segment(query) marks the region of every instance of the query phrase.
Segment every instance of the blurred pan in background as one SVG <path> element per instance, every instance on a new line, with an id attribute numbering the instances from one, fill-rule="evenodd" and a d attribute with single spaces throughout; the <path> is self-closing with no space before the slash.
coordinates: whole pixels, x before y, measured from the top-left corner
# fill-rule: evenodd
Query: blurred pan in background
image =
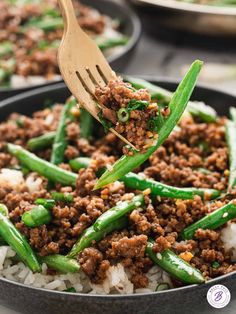
<path id="1" fill-rule="evenodd" d="M 112 20 L 116 20 L 120 22 L 119 32 L 123 35 L 128 38 L 127 42 L 124 46 L 120 46 L 116 48 L 111 48 L 115 50 L 110 52 L 108 58 L 109 62 L 114 70 L 118 71 L 122 71 L 128 63 L 131 57 L 135 47 L 138 42 L 140 36 L 141 30 L 141 25 L 139 19 L 135 13 L 130 8 L 125 5 L 114 0 L 101 0 L 97 1 L 89 0 L 82 0 L 81 3 L 91 7 L 97 10 L 102 14 L 106 15 L 112 18 Z M 52 85 L 58 83 L 58 80 L 61 80 L 59 75 L 56 81 L 43 81 L 35 82 L 35 84 L 15 87 L 5 86 L 0 86 L 0 101 L 6 98 L 25 91 L 34 89 L 36 87 L 41 87 L 47 85 Z"/>
<path id="2" fill-rule="evenodd" d="M 129 0 L 139 7 L 142 11 L 145 9 L 154 16 L 159 25 L 169 29 L 210 36 L 217 38 L 220 37 L 236 38 L 236 6 L 215 6 L 192 3 L 176 0 Z"/>

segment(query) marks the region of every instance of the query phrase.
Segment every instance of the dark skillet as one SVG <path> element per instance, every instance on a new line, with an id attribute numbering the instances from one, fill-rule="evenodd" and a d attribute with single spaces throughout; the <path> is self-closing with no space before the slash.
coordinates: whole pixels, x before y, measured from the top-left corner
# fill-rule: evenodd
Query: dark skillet
<path id="1" fill-rule="evenodd" d="M 235 313 L 235 308 L 233 311 L 233 304 L 236 303 L 236 272 L 234 272 L 198 286 L 194 285 L 162 292 L 124 296 L 100 296 L 81 294 L 65 293 L 33 288 L 4 279 L 0 279 L 0 304 L 7 306 L 22 313 L 31 314 L 119 314 L 158 314 L 176 314 L 180 313 L 184 314 L 215 313 Z M 69 92 L 62 82 L 53 86 L 49 86 L 22 94 L 8 99 L 0 103 L 0 120 L 6 119 L 9 114 L 15 111 L 26 114 L 31 114 L 33 111 L 41 109 L 43 104 L 46 100 L 50 99 L 54 102 L 62 102 L 69 96 Z M 227 115 L 229 106 L 236 106 L 236 96 L 216 90 L 204 87 L 197 87 L 194 92 L 193 99 L 205 101 L 209 105 L 215 108 L 220 115 Z M 223 310 L 218 310 L 214 309 L 207 303 L 206 296 L 208 289 L 215 284 L 222 284 L 228 287 L 231 293 L 231 303 Z M 166 88 L 172 90 L 176 88 L 176 84 L 172 81 L 160 80 L 150 80 Z"/>
<path id="2" fill-rule="evenodd" d="M 89 6 L 93 7 L 102 13 L 111 17 L 114 19 L 117 19 L 121 21 L 121 32 L 130 38 L 128 44 L 123 47 L 122 51 L 114 54 L 109 57 L 108 60 L 112 67 L 116 71 L 122 71 L 128 63 L 131 57 L 135 47 L 139 40 L 141 32 L 141 25 L 140 21 L 138 17 L 133 10 L 123 3 L 119 2 L 119 3 L 115 0 L 81 0 L 81 2 Z M 22 88 L 16 88 L 0 87 L 0 100 L 4 99 L 28 90 L 31 90 L 37 87 L 41 87 L 49 85 L 53 85 L 58 84 L 58 80 L 57 82 L 48 82 L 43 84 L 31 86 L 30 85 Z"/>

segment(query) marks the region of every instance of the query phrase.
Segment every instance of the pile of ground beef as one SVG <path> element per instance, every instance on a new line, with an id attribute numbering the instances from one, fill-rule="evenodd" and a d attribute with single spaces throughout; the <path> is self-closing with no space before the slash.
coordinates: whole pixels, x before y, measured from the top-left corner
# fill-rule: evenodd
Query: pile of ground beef
<path id="1" fill-rule="evenodd" d="M 195 240 L 181 241 L 177 238 L 181 231 L 189 225 L 228 202 L 230 198 L 223 199 L 210 203 L 205 203 L 198 195 L 192 200 L 180 200 L 159 197 L 151 198 L 148 191 L 145 191 L 145 206 L 143 210 L 136 209 L 129 214 L 129 226 L 121 231 L 115 231 L 90 247 L 83 250 L 77 257 L 85 274 L 95 283 L 101 283 L 106 277 L 106 272 L 110 265 L 121 263 L 129 270 L 132 282 L 136 288 L 145 287 L 149 284 L 146 274 L 153 264 L 151 260 L 145 255 L 145 249 L 149 235 L 155 240 L 154 250 L 157 254 L 169 247 L 181 257 L 200 270 L 207 280 L 232 271 L 236 269 L 235 264 L 231 262 L 231 253 L 226 251 L 220 237 L 222 227 L 215 230 L 197 230 Z M 58 253 L 67 254 L 83 231 L 92 224 L 99 216 L 110 208 L 116 205 L 118 201 L 130 200 L 136 194 L 141 192 L 125 188 L 124 183 L 116 182 L 105 187 L 101 190 L 93 191 L 98 169 L 112 163 L 122 155 L 123 143 L 112 133 L 104 134 L 103 129 L 96 129 L 96 134 L 90 141 L 80 138 L 80 127 L 78 122 L 69 122 L 67 128 L 68 146 L 65 153 L 64 163 L 59 166 L 71 171 L 68 161 L 78 156 L 92 157 L 90 168 L 80 170 L 76 188 L 62 187 L 59 183 L 52 189 L 73 195 L 74 201 L 67 204 L 60 202 L 52 209 L 52 223 L 35 228 L 28 228 L 21 221 L 21 217 L 24 212 L 30 209 L 38 197 L 50 198 L 51 194 L 47 189 L 47 180 L 43 177 L 40 190 L 32 193 L 25 185 L 18 187 L 17 191 L 9 185 L 0 185 L 0 202 L 5 204 L 9 209 L 9 217 L 16 226 L 28 239 L 35 251 L 42 255 Z M 137 170 L 143 172 L 146 176 L 167 184 L 182 187 L 196 187 L 215 188 L 221 190 L 226 189 L 229 172 L 228 167 L 228 153 L 226 145 L 224 129 L 225 119 L 221 118 L 215 123 L 204 123 L 196 122 L 192 117 L 187 116 L 179 123 L 179 128 L 172 132 L 167 141 L 150 157 L 148 162 Z M 57 105 L 32 114 L 32 118 L 13 113 L 7 121 L 0 124 L 0 168 L 16 168 L 18 161 L 6 152 L 5 143 L 9 142 L 25 146 L 29 139 L 56 129 L 62 106 Z M 51 148 L 37 152 L 37 155 L 46 159 L 50 158 Z M 179 282 L 173 281 L 174 286 L 180 286 Z M 149 96 L 144 90 L 141 94 Z M 236 191 L 232 191 L 232 199 Z M 35 178 L 41 177 L 35 174 Z"/>
<path id="2" fill-rule="evenodd" d="M 1 57 L 0 68 L 9 69 L 9 62 L 11 62 L 11 69 L 9 73 L 25 77 L 30 76 L 43 76 L 48 79 L 53 79 L 55 74 L 60 74 L 57 63 L 57 49 L 63 34 L 63 27 L 58 27 L 55 29 L 45 30 L 38 28 L 26 26 L 28 30 L 24 31 L 24 27 L 31 21 L 39 18 L 43 16 L 47 13 L 48 19 L 59 18 L 61 17 L 56 0 L 49 0 L 38 3 L 33 1 L 22 4 L 18 3 L 14 4 L 10 1 L 6 0 L 1 0 L 0 5 L 0 51 L 3 44 L 11 43 L 13 51 Z M 105 32 L 107 17 L 100 14 L 92 8 L 83 5 L 78 1 L 74 1 L 75 10 L 78 17 L 78 21 L 81 26 L 89 35 L 94 36 L 100 35 Z M 114 22 L 114 28 L 116 27 Z"/>
<path id="3" fill-rule="evenodd" d="M 101 108 L 102 117 L 110 122 L 112 127 L 121 135 L 134 145 L 136 149 L 145 152 L 148 147 L 155 145 L 158 137 L 157 130 L 151 129 L 149 125 L 151 120 L 155 119 L 159 115 L 168 116 L 169 112 L 169 108 L 160 111 L 157 103 L 152 101 L 150 94 L 146 89 L 135 90 L 129 83 L 125 83 L 121 78 L 109 81 L 105 87 L 96 86 L 95 96 Z M 119 119 L 119 110 L 122 108 L 129 110 L 129 118 L 126 122 Z M 131 105 L 131 102 L 137 101 L 145 101 L 148 105 L 140 109 L 131 109 L 135 104 Z M 133 155 L 133 151 L 126 147 L 122 148 L 125 154 Z"/>

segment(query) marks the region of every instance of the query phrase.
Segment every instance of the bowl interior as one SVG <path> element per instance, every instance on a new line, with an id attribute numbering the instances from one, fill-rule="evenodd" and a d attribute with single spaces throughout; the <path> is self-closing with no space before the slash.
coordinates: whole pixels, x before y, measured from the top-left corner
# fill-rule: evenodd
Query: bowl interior
<path id="1" fill-rule="evenodd" d="M 0 279 L 0 299 L 2 303 L 24 313 L 51 314 L 69 313 L 73 314 L 77 314 L 79 307 L 80 313 L 89 314 L 93 313 L 102 314 L 117 314 L 121 312 L 141 314 L 146 313 L 157 313 L 156 310 L 158 306 L 161 314 L 174 313 L 183 313 L 183 308 L 195 314 L 204 309 L 211 310 L 208 305 L 205 297 L 209 287 L 215 284 L 223 284 L 231 288 L 231 293 L 236 292 L 236 285 L 234 285 L 236 274 L 236 270 L 234 272 L 217 278 L 199 286 L 189 286 L 173 289 L 168 291 L 144 294 L 130 295 L 118 295 L 101 296 L 80 294 L 66 293 L 35 288 L 12 282 L 6 279 Z M 63 103 L 70 94 L 64 83 L 59 83 L 53 86 L 48 86 L 21 94 L 0 102 L 0 120 L 6 119 L 9 114 L 13 112 L 17 112 L 29 115 L 33 112 L 42 108 L 47 101 Z M 219 115 L 227 115 L 230 106 L 236 106 L 236 96 L 206 87 L 198 86 L 195 90 L 192 99 L 205 102 L 209 105 L 216 109 Z M 175 90 L 177 86 L 177 82 L 160 79 L 149 78 L 150 81 L 170 90 Z M 211 313 L 211 311 L 207 311 L 203 313 Z M 174 308 L 176 312 L 171 312 Z M 202 300 L 199 305 L 199 299 Z"/>

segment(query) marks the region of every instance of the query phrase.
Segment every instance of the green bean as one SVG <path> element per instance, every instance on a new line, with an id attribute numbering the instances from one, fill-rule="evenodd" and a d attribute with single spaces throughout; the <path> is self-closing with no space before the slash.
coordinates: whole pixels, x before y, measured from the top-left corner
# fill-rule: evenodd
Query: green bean
<path id="1" fill-rule="evenodd" d="M 125 76 L 125 80 L 131 84 L 134 88 L 138 90 L 141 89 L 147 89 L 151 95 L 152 100 L 157 100 L 158 102 L 159 103 L 163 105 L 169 105 L 170 101 L 171 101 L 172 93 L 168 91 L 145 80 L 138 78 L 131 77 L 129 76 Z"/>
<path id="2" fill-rule="evenodd" d="M 152 195 L 181 199 L 193 199 L 195 195 L 199 195 L 202 199 L 211 200 L 216 198 L 220 196 L 221 192 L 217 190 L 213 189 L 199 188 L 184 188 L 174 187 L 143 177 L 142 174 L 137 174 L 130 172 L 118 180 L 123 182 L 126 187 L 143 191 L 143 190 L 150 189 Z M 77 171 L 82 168 L 87 168 L 90 164 L 92 160 L 87 157 L 78 157 L 78 158 L 71 160 L 70 163 L 71 168 L 75 171 Z M 101 169 L 102 172 L 105 169 Z"/>
<path id="3" fill-rule="evenodd" d="M 149 239 L 148 244 L 146 249 L 146 253 L 152 261 L 163 269 L 173 277 L 182 282 L 188 284 L 199 284 L 204 282 L 205 281 L 200 271 L 193 267 L 175 254 L 175 253 L 168 249 L 165 250 L 161 253 L 155 254 L 152 249 L 153 247 L 154 241 L 151 239 Z"/>
<path id="4" fill-rule="evenodd" d="M 54 199 L 48 199 L 38 198 L 38 200 L 37 198 L 35 202 L 37 205 L 41 205 L 47 209 L 50 210 L 56 205 L 56 203 Z"/>
<path id="5" fill-rule="evenodd" d="M 39 259 L 41 263 L 45 263 L 48 267 L 57 271 L 61 273 L 76 273 L 80 271 L 80 266 L 77 262 L 76 260 L 75 260 L 59 254 L 54 254 L 56 255 L 50 255 L 41 257 L 40 255 Z"/>
<path id="6" fill-rule="evenodd" d="M 230 171 L 229 179 L 228 188 L 229 189 L 233 188 L 236 184 L 236 140 L 236 124 L 233 122 L 228 120 L 226 123 L 226 138 L 229 151 Z"/>
<path id="7" fill-rule="evenodd" d="M 212 261 L 211 267 L 215 269 L 218 269 L 220 266 L 219 262 L 215 261 L 213 263 Z"/>
<path id="8" fill-rule="evenodd" d="M 4 204 L 0 204 L 0 214 L 1 212 L 4 216 L 8 217 L 9 211 L 8 213 L 8 209 Z M 0 246 L 6 245 L 7 244 L 5 240 L 1 237 L 0 238 Z"/>
<path id="9" fill-rule="evenodd" d="M 58 201 L 69 203 L 73 202 L 74 198 L 73 195 L 72 195 L 68 193 L 67 194 L 65 193 L 57 192 L 53 192 L 51 193 L 53 200 Z"/>
<path id="10" fill-rule="evenodd" d="M 63 162 L 64 160 L 64 153 L 67 146 L 66 133 L 66 123 L 72 107 L 76 104 L 76 102 L 74 98 L 70 98 L 63 107 L 60 118 L 53 144 L 51 156 L 51 163 L 57 165 Z"/>
<path id="11" fill-rule="evenodd" d="M 123 36 L 119 38 L 102 38 L 100 37 L 96 38 L 97 45 L 98 45 L 101 50 L 105 50 L 111 48 L 119 46 L 123 46 L 127 44 L 129 40 L 129 38 L 125 36 Z"/>
<path id="12" fill-rule="evenodd" d="M 163 282 L 163 283 L 158 284 L 155 290 L 156 291 L 160 291 L 169 290 L 170 289 L 170 285 L 167 283 Z"/>
<path id="13" fill-rule="evenodd" d="M 28 168 L 32 171 L 34 171 L 39 174 L 43 176 L 49 180 L 56 183 L 60 183 L 63 185 L 75 186 L 76 184 L 77 175 L 76 174 L 58 167 L 54 165 L 49 162 L 38 157 L 32 153 L 24 149 L 20 146 L 12 144 L 8 143 L 10 144 L 7 144 L 7 149 L 10 154 L 14 156 L 22 163 Z"/>
<path id="14" fill-rule="evenodd" d="M 0 204 L 0 213 L 5 216 L 8 217 L 9 212 L 7 206 L 3 205 L 5 204 Z"/>
<path id="15" fill-rule="evenodd" d="M 52 218 L 51 215 L 50 211 L 43 206 L 41 205 L 39 205 L 34 207 L 30 210 L 25 212 L 24 213 L 21 218 L 24 224 L 28 227 L 32 228 L 40 226 L 44 224 L 48 224 L 50 223 Z"/>
<path id="16" fill-rule="evenodd" d="M 179 85 L 170 102 L 169 106 L 170 110 L 170 114 L 159 131 L 158 139 L 155 145 L 149 148 L 145 153 L 135 152 L 133 156 L 122 156 L 113 166 L 111 171 L 106 171 L 101 177 L 96 184 L 95 189 L 98 189 L 108 184 L 117 180 L 129 172 L 138 167 L 152 155 L 163 143 L 170 134 L 181 117 L 187 105 L 193 90 L 196 83 L 197 78 L 202 66 L 202 62 L 197 60 L 192 65 L 190 69 L 182 81 Z"/>
<path id="17" fill-rule="evenodd" d="M 90 164 L 91 163 L 91 159 L 87 157 L 79 157 L 75 159 L 69 161 L 69 164 L 72 169 L 72 170 L 77 171 L 78 171 L 83 168 L 87 168 Z"/>
<path id="18" fill-rule="evenodd" d="M 217 6 L 234 6 L 236 5 L 236 1 L 234 0 L 219 0 L 217 1 L 218 0 L 211 2 L 207 3 L 208 5 Z"/>
<path id="19" fill-rule="evenodd" d="M 111 224 L 118 219 L 122 217 L 136 208 L 140 207 L 144 205 L 144 196 L 142 195 L 137 195 L 136 197 L 135 195 L 131 201 L 126 201 L 122 202 L 119 204 L 103 213 L 96 221 L 93 226 L 96 231 L 101 231 L 106 228 Z"/>
<path id="20" fill-rule="evenodd" d="M 13 45 L 10 41 L 7 41 L 0 43 L 0 57 L 2 58 L 9 54 L 13 52 Z"/>
<path id="21" fill-rule="evenodd" d="M 69 252 L 68 257 L 72 258 L 82 251 L 86 248 L 90 246 L 95 242 L 97 242 L 104 238 L 105 236 L 113 231 L 119 230 L 122 229 L 127 226 L 128 222 L 128 220 L 126 216 L 124 216 L 119 219 L 114 221 L 105 228 L 103 230 L 97 231 L 95 230 L 93 225 L 85 230 L 74 245 L 71 251 Z"/>
<path id="22" fill-rule="evenodd" d="M 164 105 L 168 105 L 171 100 L 172 94 L 171 92 L 165 89 L 150 83 L 142 79 L 135 78 L 131 77 L 126 77 L 126 81 L 130 82 L 134 88 L 139 89 L 141 89 L 146 88 L 150 93 L 153 100 L 157 100 L 159 104 L 160 103 Z M 193 116 L 198 118 L 202 121 L 207 123 L 216 121 L 217 115 L 216 111 L 211 107 L 204 104 L 200 102 L 193 102 L 189 101 L 188 105 L 186 110 Z"/>
<path id="23" fill-rule="evenodd" d="M 72 293 L 76 293 L 76 289 L 73 287 L 69 287 L 71 288 L 67 288 L 67 289 L 63 291 L 65 292 Z"/>
<path id="24" fill-rule="evenodd" d="M 34 272 L 39 272 L 41 271 L 41 267 L 32 249 L 29 244 L 25 238 L 16 228 L 12 223 L 2 212 L 3 208 L 1 204 L 0 206 L 2 209 L 0 212 L 0 235 L 7 243 L 17 254 L 20 259 Z"/>
<path id="25" fill-rule="evenodd" d="M 211 107 L 204 104 L 205 103 L 197 102 L 199 103 L 190 102 L 187 107 L 188 112 L 193 116 L 193 117 L 198 118 L 202 121 L 208 123 L 215 122 L 217 118 L 217 114 L 215 110 Z"/>
<path id="26" fill-rule="evenodd" d="M 46 32 L 52 31 L 61 28 L 63 28 L 64 24 L 63 23 L 63 19 L 60 17 L 52 18 L 48 18 L 48 17 L 43 19 L 41 18 L 33 18 L 27 22 L 24 26 L 21 27 L 21 31 L 24 33 L 28 31 L 28 29 L 32 27 L 40 29 Z"/>
<path id="27" fill-rule="evenodd" d="M 93 129 L 94 124 L 94 120 L 90 113 L 84 109 L 82 108 L 80 108 L 80 137 L 85 139 L 89 139 L 91 137 Z"/>
<path id="28" fill-rule="evenodd" d="M 16 61 L 14 60 L 16 59 L 13 58 L 9 59 L 0 63 L 0 83 L 3 84 L 8 84 L 10 81 L 11 76 L 14 70 Z"/>
<path id="29" fill-rule="evenodd" d="M 30 139 L 27 143 L 27 148 L 31 151 L 35 151 L 43 149 L 49 147 L 53 144 L 56 134 L 56 132 L 55 131 L 51 131 L 53 132 L 46 133 L 38 137 Z"/>
<path id="30" fill-rule="evenodd" d="M 39 41 L 38 44 L 38 49 L 42 51 L 46 51 L 44 50 L 49 49 L 58 48 L 60 44 L 60 41 L 58 40 L 57 39 L 51 42 L 52 41 L 47 41 L 43 39 Z"/>
<path id="31" fill-rule="evenodd" d="M 149 189 L 151 190 L 151 194 L 156 195 L 163 197 L 175 198 L 180 199 L 193 199 L 195 195 L 199 195 L 203 199 L 209 200 L 210 199 L 214 199 L 220 196 L 221 192 L 217 190 L 212 189 L 198 188 L 182 188 L 174 187 L 155 181 L 151 179 L 144 178 L 141 176 L 131 172 L 126 175 L 119 180 L 125 183 L 126 187 L 143 191 L 144 190 Z"/>
<path id="32" fill-rule="evenodd" d="M 229 112 L 230 112 L 230 116 L 233 122 L 236 124 L 236 108 L 234 107 L 230 107 Z"/>
<path id="33" fill-rule="evenodd" d="M 181 233 L 181 238 L 188 240 L 193 238 L 197 229 L 209 229 L 213 230 L 216 229 L 235 217 L 236 217 L 236 201 L 234 200 L 207 215 L 193 224 L 184 229 Z"/>
<path id="34" fill-rule="evenodd" d="M 8 84 L 10 81 L 10 73 L 6 70 L 2 68 L 0 68 L 0 84 Z"/>

